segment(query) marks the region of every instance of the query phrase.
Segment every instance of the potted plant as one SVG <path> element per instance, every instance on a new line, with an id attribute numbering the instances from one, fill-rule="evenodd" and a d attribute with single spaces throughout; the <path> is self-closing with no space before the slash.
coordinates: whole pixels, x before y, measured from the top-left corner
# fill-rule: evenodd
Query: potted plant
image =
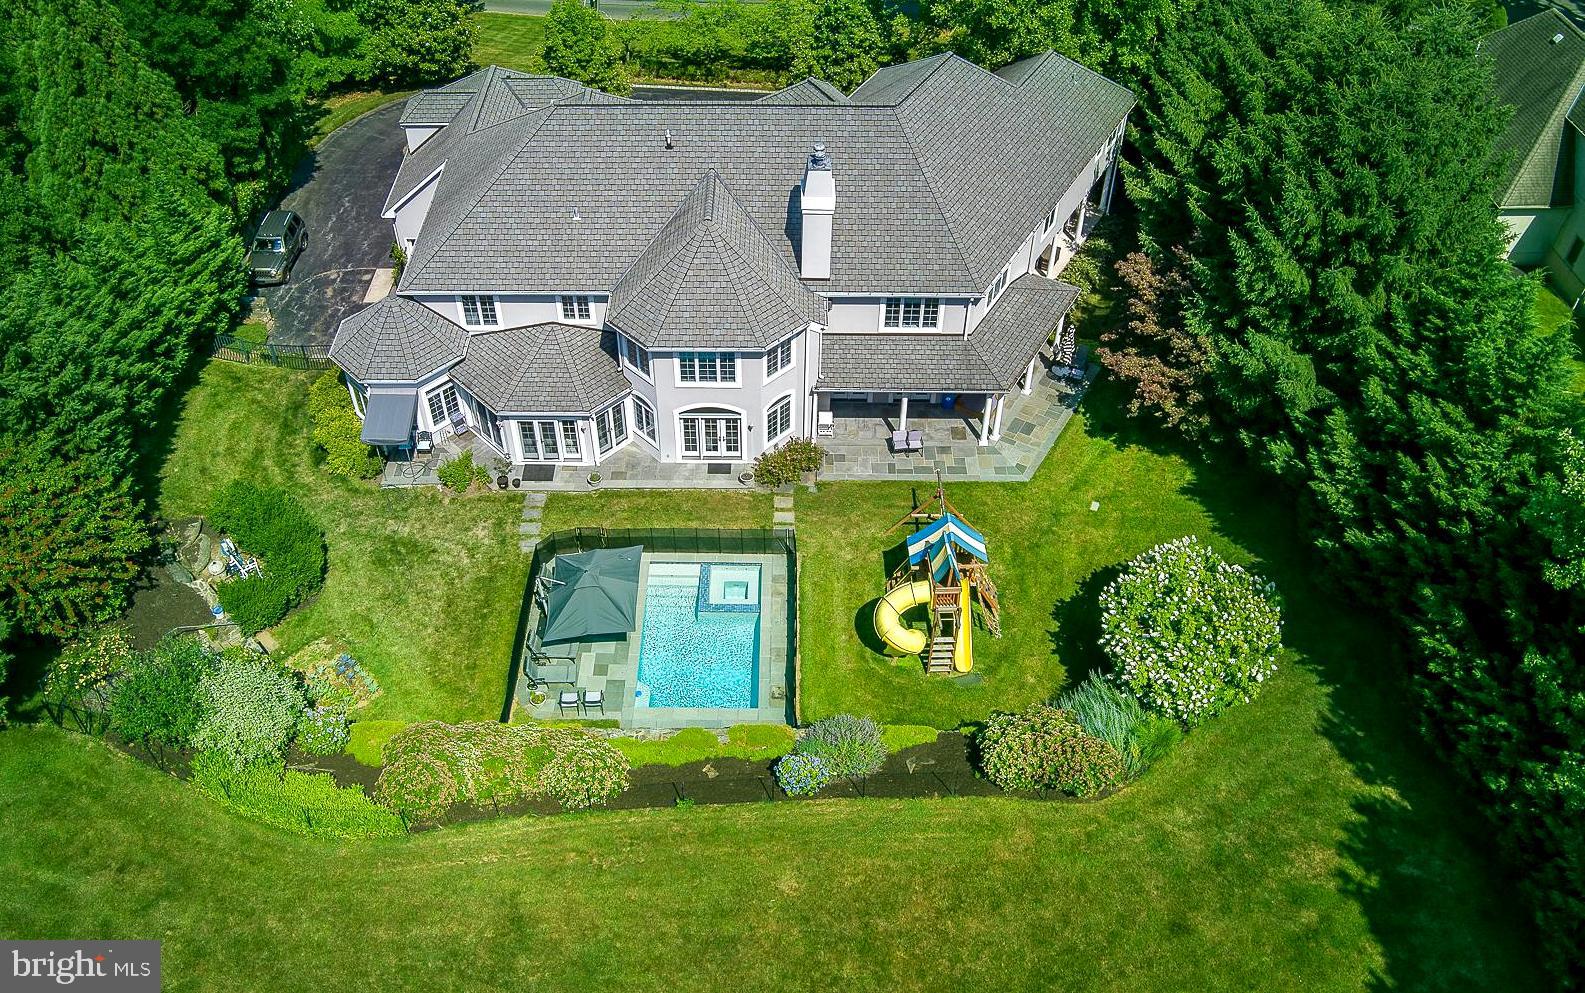
<path id="1" fill-rule="evenodd" d="M 510 470 L 510 462 L 504 459 L 496 459 L 493 464 L 496 474 L 496 482 L 498 489 L 504 490 L 508 488 L 508 473 Z"/>
<path id="2" fill-rule="evenodd" d="M 597 471 L 588 474 L 587 481 L 591 488 L 598 487 L 602 480 L 601 474 Z"/>
<path id="3" fill-rule="evenodd" d="M 529 698 L 531 704 L 536 707 L 545 703 L 548 698 L 546 691 L 540 688 L 536 688 L 530 691 Z"/>

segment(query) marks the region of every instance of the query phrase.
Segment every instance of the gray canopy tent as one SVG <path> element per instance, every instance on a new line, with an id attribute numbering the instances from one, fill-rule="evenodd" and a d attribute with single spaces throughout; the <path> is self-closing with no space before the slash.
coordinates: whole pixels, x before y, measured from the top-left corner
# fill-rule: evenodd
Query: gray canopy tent
<path id="1" fill-rule="evenodd" d="M 556 556 L 552 577 L 547 582 L 543 604 L 547 620 L 541 636 L 541 643 L 565 642 L 587 638 L 631 633 L 636 626 L 636 605 L 642 545 L 623 548 L 595 550 Z"/>

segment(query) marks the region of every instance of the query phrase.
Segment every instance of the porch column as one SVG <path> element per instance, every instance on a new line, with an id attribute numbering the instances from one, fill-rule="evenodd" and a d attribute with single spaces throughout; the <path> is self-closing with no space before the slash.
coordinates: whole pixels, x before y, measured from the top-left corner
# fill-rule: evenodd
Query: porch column
<path id="1" fill-rule="evenodd" d="M 1114 191 L 1118 176 L 1120 153 L 1120 148 L 1119 153 L 1114 157 L 1106 175 L 1103 187 L 1100 210 L 1105 214 L 1110 214 Z"/>
<path id="2" fill-rule="evenodd" d="M 899 423 L 899 430 L 906 431 L 907 416 L 908 410 L 908 397 L 904 394 L 901 399 Z"/>
<path id="3" fill-rule="evenodd" d="M 1031 394 L 1033 389 L 1033 384 L 1038 356 L 1038 351 L 1035 356 L 1032 356 L 1028 364 L 1024 377 L 1021 391 L 1023 395 L 1027 396 Z"/>
<path id="4" fill-rule="evenodd" d="M 1084 224 L 1086 216 L 1087 199 L 1088 193 L 1086 192 L 1085 199 L 1082 199 L 1077 212 L 1077 222 L 1076 226 L 1074 247 L 1076 248 L 1083 243 L 1085 239 L 1084 230 Z"/>
<path id="5" fill-rule="evenodd" d="M 981 429 L 978 441 L 978 445 L 982 447 L 987 446 L 991 439 L 992 424 L 994 413 L 992 406 L 996 397 L 992 394 L 985 394 Z"/>
<path id="6" fill-rule="evenodd" d="M 990 435 L 991 440 L 999 440 L 1003 413 L 1005 408 L 1006 400 L 1006 395 L 997 396 L 995 417 L 991 428 Z"/>

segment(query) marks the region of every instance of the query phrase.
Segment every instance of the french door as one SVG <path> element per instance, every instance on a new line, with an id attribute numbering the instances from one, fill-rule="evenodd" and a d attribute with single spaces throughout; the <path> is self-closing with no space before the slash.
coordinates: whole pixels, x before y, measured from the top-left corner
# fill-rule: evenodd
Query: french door
<path id="1" fill-rule="evenodd" d="M 741 432 L 741 417 L 735 413 L 723 411 L 694 411 L 681 415 L 681 428 L 682 454 L 684 458 L 707 459 L 736 459 L 742 456 Z"/>
<path id="2" fill-rule="evenodd" d="M 525 462 L 581 461 L 581 453 L 576 422 L 569 420 L 526 420 L 517 422 Z"/>

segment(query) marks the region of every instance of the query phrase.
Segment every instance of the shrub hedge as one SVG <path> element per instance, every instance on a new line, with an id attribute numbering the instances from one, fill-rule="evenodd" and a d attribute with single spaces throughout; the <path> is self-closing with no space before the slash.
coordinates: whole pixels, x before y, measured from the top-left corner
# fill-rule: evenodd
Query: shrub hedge
<path id="1" fill-rule="evenodd" d="M 223 607 L 248 635 L 279 622 L 289 610 L 305 601 L 322 587 L 326 565 L 325 533 L 296 500 L 284 491 L 235 480 L 220 491 L 211 508 L 211 518 L 216 526 L 233 537 L 245 553 L 259 557 L 263 574 L 221 583 L 216 592 Z"/>
<path id="2" fill-rule="evenodd" d="M 443 463 L 436 472 L 441 483 L 451 490 L 457 492 L 466 491 L 475 482 L 487 485 L 489 481 L 489 474 L 486 468 L 477 464 L 471 451 L 464 451 L 459 455 Z"/>
<path id="3" fill-rule="evenodd" d="M 796 752 L 786 756 L 775 765 L 775 774 L 779 785 L 788 795 L 801 797 L 814 795 L 831 782 L 833 777 L 828 766 L 820 756 L 806 753 Z"/>
<path id="4" fill-rule="evenodd" d="M 178 748 L 189 746 L 203 716 L 200 688 L 202 677 L 211 664 L 211 654 L 193 638 L 166 638 L 154 649 L 134 655 L 125 677 L 116 681 L 111 702 L 110 725 L 112 730 L 127 740 Z"/>
<path id="5" fill-rule="evenodd" d="M 384 465 L 374 449 L 361 440 L 362 422 L 354 410 L 340 371 L 332 369 L 325 372 L 309 389 L 308 410 L 313 423 L 312 436 L 314 442 L 326 455 L 325 467 L 331 474 L 366 479 L 379 475 Z"/>
<path id="6" fill-rule="evenodd" d="M 1073 796 L 1087 796 L 1122 784 L 1125 773 L 1122 759 L 1112 745 L 1087 733 L 1070 712 L 1039 704 L 1019 713 L 996 713 L 987 720 L 977 739 L 981 767 L 988 778 L 1005 790 L 1041 790 L 1054 789 Z"/>
<path id="7" fill-rule="evenodd" d="M 755 461 L 753 473 L 755 482 L 769 486 L 779 486 L 797 481 L 804 472 L 817 472 L 823 463 L 823 449 L 814 441 L 804 438 L 793 438 L 761 454 Z"/>
<path id="8" fill-rule="evenodd" d="M 222 755 L 236 768 L 264 761 L 278 761 L 296 734 L 307 700 L 295 676 L 269 660 L 238 648 L 224 650 L 200 678 L 197 697 L 203 712 L 191 737 L 193 747 Z"/>
<path id="9" fill-rule="evenodd" d="M 371 801 L 358 789 L 337 787 L 330 775 L 303 773 L 270 763 L 259 763 L 236 768 L 225 756 L 206 752 L 196 756 L 192 764 L 192 780 L 200 790 L 237 812 L 294 833 L 327 838 L 347 839 L 400 836 L 407 830 L 400 817 Z"/>

